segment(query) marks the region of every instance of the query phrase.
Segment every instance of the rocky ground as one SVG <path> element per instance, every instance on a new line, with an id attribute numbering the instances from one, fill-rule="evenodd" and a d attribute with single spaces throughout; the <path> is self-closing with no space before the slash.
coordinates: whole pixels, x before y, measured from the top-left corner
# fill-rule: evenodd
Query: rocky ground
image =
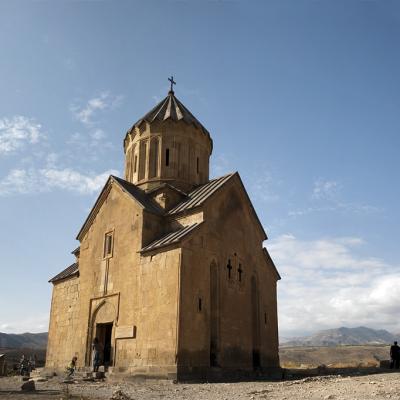
<path id="1" fill-rule="evenodd" d="M 300 399 L 305 400 L 351 400 L 386 399 L 400 400 L 400 372 L 347 377 L 335 376 L 311 377 L 298 380 L 276 381 L 265 381 L 230 383 L 177 384 L 167 381 L 151 381 L 131 383 L 109 383 L 105 381 L 89 382 L 77 381 L 71 384 L 64 384 L 60 378 L 55 377 L 45 382 L 36 382 L 36 392 L 22 392 L 20 388 L 22 383 L 20 377 L 6 377 L 0 378 L 0 399 L 38 400 L 47 399 L 56 399 L 60 400 L 73 399 L 108 399 L 118 400 L 139 399 L 148 400 L 152 399 L 229 400 L 240 399 L 257 400 L 261 399 L 282 400 Z"/>

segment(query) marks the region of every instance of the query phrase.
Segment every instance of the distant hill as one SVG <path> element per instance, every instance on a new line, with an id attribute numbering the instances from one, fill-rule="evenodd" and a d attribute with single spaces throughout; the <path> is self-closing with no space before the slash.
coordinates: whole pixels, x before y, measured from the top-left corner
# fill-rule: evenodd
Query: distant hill
<path id="1" fill-rule="evenodd" d="M 342 327 L 337 329 L 322 330 L 310 336 L 287 339 L 279 344 L 283 347 L 312 346 L 328 346 L 330 347 L 344 345 L 370 345 L 389 344 L 396 340 L 399 337 L 385 330 L 375 330 L 370 328 L 364 327 L 350 328 Z"/>
<path id="2" fill-rule="evenodd" d="M 46 349 L 47 346 L 48 334 L 47 332 L 41 333 L 34 333 L 12 334 L 0 333 L 0 348 L 11 348 L 16 349 L 20 348 L 41 349 Z"/>

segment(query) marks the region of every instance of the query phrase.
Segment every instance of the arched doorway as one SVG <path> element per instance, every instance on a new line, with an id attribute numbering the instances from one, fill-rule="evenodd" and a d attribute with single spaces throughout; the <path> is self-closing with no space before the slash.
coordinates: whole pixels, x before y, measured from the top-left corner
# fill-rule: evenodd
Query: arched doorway
<path id="1" fill-rule="evenodd" d="M 216 263 L 213 261 L 210 266 L 210 366 L 213 367 L 219 366 L 219 311 L 218 280 L 218 271 Z"/>
<path id="2" fill-rule="evenodd" d="M 114 351 L 114 327 L 116 315 L 116 311 L 114 305 L 107 301 L 102 301 L 97 307 L 93 313 L 91 327 L 91 339 L 89 344 L 90 348 L 88 352 L 90 354 L 89 361 L 92 366 L 92 345 L 94 338 L 98 339 L 101 355 L 101 359 L 100 363 L 107 369 L 108 366 L 113 365 Z"/>
<path id="3" fill-rule="evenodd" d="M 251 323 L 252 345 L 252 361 L 253 369 L 257 369 L 261 366 L 260 353 L 260 335 L 259 312 L 259 297 L 257 281 L 256 277 L 253 275 L 251 279 Z"/>

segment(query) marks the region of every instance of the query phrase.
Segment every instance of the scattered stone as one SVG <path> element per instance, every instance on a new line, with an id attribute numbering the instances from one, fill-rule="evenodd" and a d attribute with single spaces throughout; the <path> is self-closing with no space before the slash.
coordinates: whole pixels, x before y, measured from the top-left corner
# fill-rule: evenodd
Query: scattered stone
<path id="1" fill-rule="evenodd" d="M 40 377 L 35 377 L 31 379 L 32 381 L 37 382 L 45 382 L 49 380 L 45 378 L 38 376 Z"/>
<path id="2" fill-rule="evenodd" d="M 122 391 L 120 390 L 116 390 L 111 397 L 110 400 L 131 400 L 131 398 L 126 394 Z"/>
<path id="3" fill-rule="evenodd" d="M 325 395 L 324 399 L 327 400 L 335 399 L 335 395 L 331 394 L 326 396 Z"/>
<path id="4" fill-rule="evenodd" d="M 21 390 L 24 391 L 35 391 L 36 389 L 34 381 L 28 381 L 24 383 L 23 383 L 21 387 Z"/>

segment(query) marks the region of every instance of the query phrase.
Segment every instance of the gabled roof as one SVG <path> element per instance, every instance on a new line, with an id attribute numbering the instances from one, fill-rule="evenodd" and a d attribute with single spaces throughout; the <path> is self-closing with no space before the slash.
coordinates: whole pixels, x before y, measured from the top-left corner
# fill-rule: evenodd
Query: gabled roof
<path id="1" fill-rule="evenodd" d="M 53 283 L 61 280 L 66 279 L 79 274 L 79 268 L 78 263 L 74 263 L 49 280 L 48 282 L 49 282 Z"/>
<path id="2" fill-rule="evenodd" d="M 198 223 L 195 223 L 191 225 L 182 228 L 173 232 L 171 232 L 154 241 L 140 250 L 141 253 L 149 251 L 154 250 L 167 246 L 178 243 L 179 242 L 190 233 L 199 226 L 200 226 L 202 222 Z"/>
<path id="3" fill-rule="evenodd" d="M 149 212 L 159 215 L 163 215 L 163 211 L 152 199 L 148 197 L 144 191 L 140 189 L 135 185 L 120 178 L 110 175 L 110 176 L 103 188 L 89 214 L 81 228 L 76 238 L 79 241 L 83 233 L 93 220 L 96 215 L 107 195 L 110 189 L 113 182 L 115 183 L 144 209 Z"/>
<path id="4" fill-rule="evenodd" d="M 265 256 L 267 260 L 269 260 L 277 276 L 278 280 L 281 280 L 281 277 L 268 251 L 265 247 L 263 247 L 263 251 L 264 255 Z"/>
<path id="5" fill-rule="evenodd" d="M 117 182 L 123 190 L 130 194 L 134 199 L 138 201 L 143 208 L 152 213 L 159 214 L 163 214 L 163 210 L 150 198 L 146 194 L 145 192 L 134 184 L 112 175 L 111 174 L 111 178 Z"/>
<path id="6" fill-rule="evenodd" d="M 220 188 L 231 178 L 238 173 L 232 173 L 212 180 L 196 188 L 188 194 L 188 198 L 183 201 L 173 208 L 168 212 L 169 215 L 176 214 L 181 212 L 186 211 L 201 205 L 214 193 Z"/>
<path id="7" fill-rule="evenodd" d="M 169 119 L 175 121 L 183 121 L 189 124 L 192 124 L 196 127 L 200 129 L 208 136 L 211 136 L 207 130 L 193 115 L 175 96 L 173 91 L 170 91 L 166 97 L 144 116 L 137 121 L 132 127 L 131 129 L 138 127 L 144 121 L 151 123 L 155 121 L 164 121 Z"/>

